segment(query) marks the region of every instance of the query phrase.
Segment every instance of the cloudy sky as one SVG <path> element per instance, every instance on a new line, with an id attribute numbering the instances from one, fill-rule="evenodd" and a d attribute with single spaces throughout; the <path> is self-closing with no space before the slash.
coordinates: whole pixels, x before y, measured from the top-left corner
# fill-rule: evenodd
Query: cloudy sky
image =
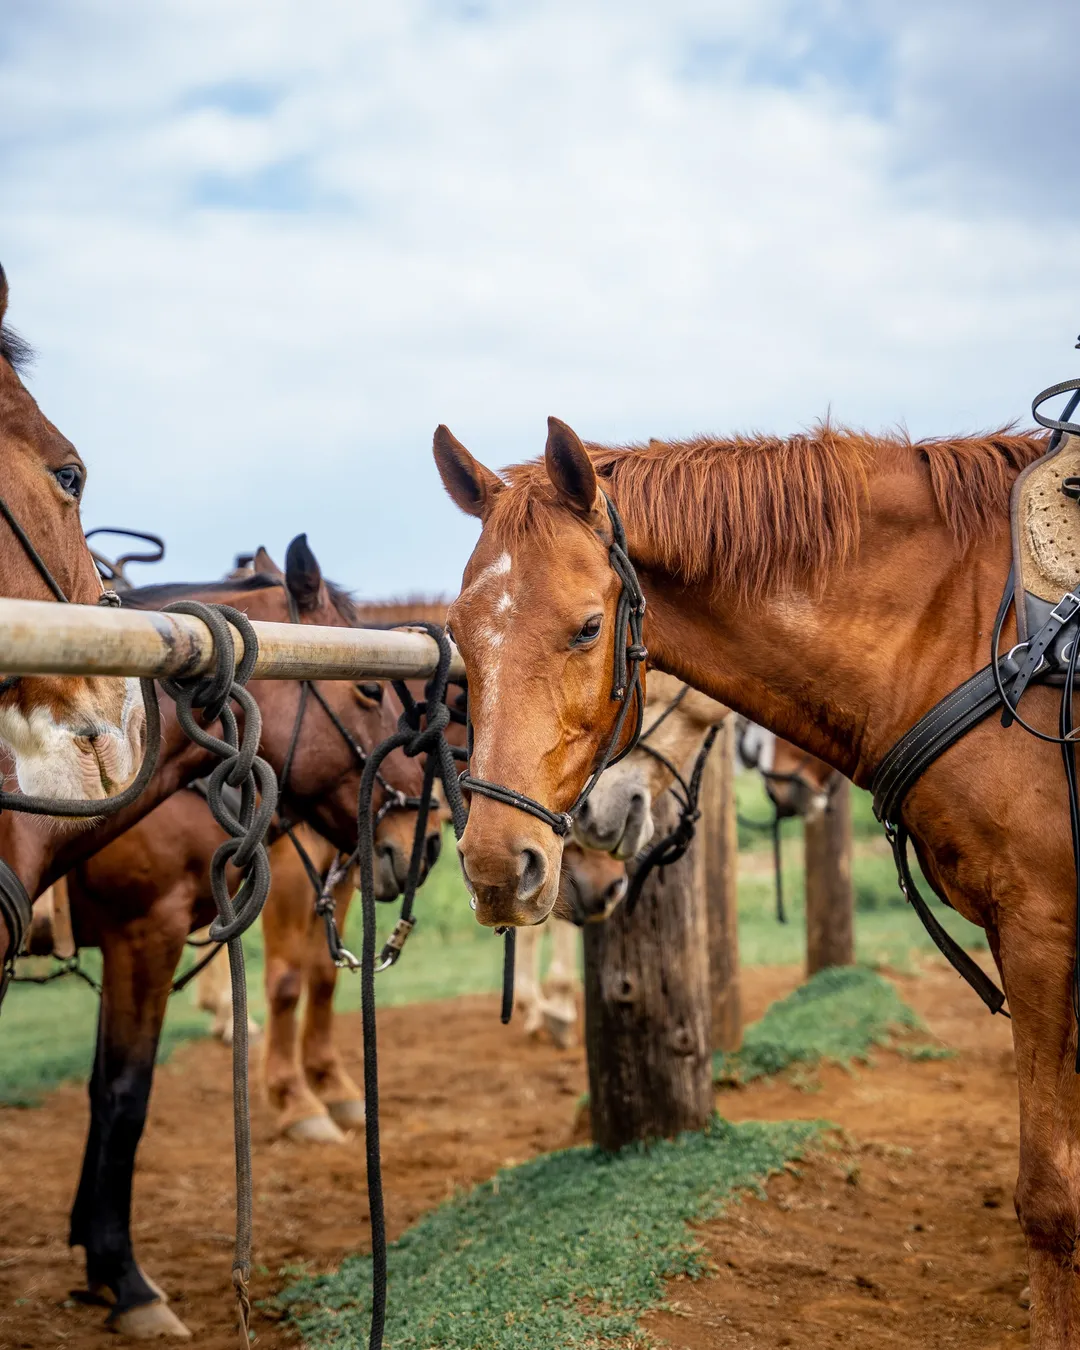
<path id="1" fill-rule="evenodd" d="M 454 589 L 476 530 L 444 498 L 430 459 L 431 431 L 440 420 L 492 466 L 541 451 L 548 412 L 598 440 L 744 429 L 791 431 L 824 414 L 873 428 L 904 422 L 916 435 L 971 430 L 1026 416 L 1033 393 L 1080 368 L 1080 233 L 1075 76 L 1080 10 L 1071 0 L 664 0 L 291 0 L 5 0 L 0 39 L 0 257 L 12 286 L 10 320 L 38 349 L 31 389 L 91 465 L 85 522 L 157 529 L 169 539 L 162 580 L 217 576 L 238 550 L 265 544 L 280 558 L 291 535 L 305 529 L 329 574 L 368 596 Z"/>

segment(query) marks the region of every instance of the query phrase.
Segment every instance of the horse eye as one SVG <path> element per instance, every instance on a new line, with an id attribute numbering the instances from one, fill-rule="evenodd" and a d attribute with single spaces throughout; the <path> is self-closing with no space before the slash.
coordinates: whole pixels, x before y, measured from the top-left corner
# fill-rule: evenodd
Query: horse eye
<path id="1" fill-rule="evenodd" d="M 376 702 L 381 703 L 383 699 L 383 684 L 376 682 L 364 682 L 356 684 L 356 688 L 363 696 Z"/>
<path id="2" fill-rule="evenodd" d="M 594 615 L 586 621 L 571 642 L 571 646 L 583 646 L 591 644 L 599 635 L 602 625 L 602 616 Z"/>
<path id="3" fill-rule="evenodd" d="M 81 494 L 83 483 L 82 473 L 77 466 L 67 465 L 56 471 L 55 478 L 62 490 L 77 499 Z"/>

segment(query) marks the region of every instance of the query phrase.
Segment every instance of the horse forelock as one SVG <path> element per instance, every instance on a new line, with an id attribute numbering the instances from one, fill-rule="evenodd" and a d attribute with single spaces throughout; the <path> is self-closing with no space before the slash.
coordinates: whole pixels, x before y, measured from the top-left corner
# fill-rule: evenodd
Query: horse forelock
<path id="1" fill-rule="evenodd" d="M 981 435 L 913 441 L 903 432 L 875 436 L 821 422 L 810 432 L 785 438 L 763 436 L 709 437 L 623 446 L 586 445 L 602 487 L 618 506 L 639 562 L 662 567 L 683 582 L 715 581 L 746 604 L 794 587 L 819 588 L 833 569 L 854 558 L 860 543 L 860 517 L 872 472 L 888 458 L 907 460 L 918 473 L 926 473 L 937 511 L 961 550 L 1005 523 L 1012 484 L 1020 470 L 1046 452 L 1045 435 L 1006 428 Z M 506 469 L 504 490 L 495 495 L 484 525 L 496 546 L 512 547 L 529 538 L 545 546 L 554 543 L 568 519 L 540 459 Z"/>

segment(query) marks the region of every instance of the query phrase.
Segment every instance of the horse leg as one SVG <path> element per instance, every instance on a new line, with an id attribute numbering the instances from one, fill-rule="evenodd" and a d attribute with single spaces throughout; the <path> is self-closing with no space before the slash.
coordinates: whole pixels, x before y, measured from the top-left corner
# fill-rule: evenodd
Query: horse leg
<path id="1" fill-rule="evenodd" d="M 364 1120 L 364 1099 L 362 1091 L 345 1069 L 333 1037 L 333 1000 L 338 971 L 331 958 L 322 921 L 315 918 L 308 930 L 307 996 L 302 1037 L 302 1059 L 308 1084 L 325 1105 L 335 1123 L 344 1129 L 360 1127 Z M 334 889 L 337 923 L 343 928 L 355 885 L 355 874 L 351 871 Z"/>
<path id="2" fill-rule="evenodd" d="M 1002 971 L 1012 1019 L 1020 1104 L 1020 1159 L 1015 1201 L 1017 1213 L 1027 1243 L 1030 1281 L 1032 1350 L 1062 1350 L 1080 1344 L 1080 1077 L 1074 1071 L 1077 1041 L 1071 1002 L 1072 932 L 1057 926 L 1062 940 L 1051 944 L 1052 923 L 1029 925 L 1026 915 L 1024 924 L 1002 922 L 1000 948 Z"/>
<path id="3" fill-rule="evenodd" d="M 544 985 L 544 1023 L 556 1046 L 564 1049 L 571 1048 L 576 1042 L 577 1001 L 576 1003 L 578 931 L 574 925 L 564 920 L 554 919 L 552 923 L 553 935 L 553 956 Z"/>
<path id="4" fill-rule="evenodd" d="M 163 1335 L 185 1338 L 191 1333 L 168 1307 L 165 1293 L 138 1268 L 131 1240 L 131 1202 L 135 1157 L 145 1122 L 159 1037 L 173 974 L 183 949 L 187 923 L 177 921 L 177 911 L 191 912 L 185 904 L 170 905 L 167 899 L 138 920 L 105 929 L 102 934 L 103 988 L 99 1014 L 97 1047 L 90 1086 L 91 1120 L 81 1176 L 71 1216 L 70 1245 L 85 1247 L 88 1286 L 91 1294 L 114 1303 L 108 1326 L 122 1334 L 138 1338 Z"/>
<path id="5" fill-rule="evenodd" d="M 309 926 L 314 904 L 312 885 L 287 839 L 288 852 L 279 847 L 273 854 L 273 882 L 263 913 L 267 1018 L 264 1056 L 265 1092 L 281 1133 L 297 1142 L 342 1143 L 346 1137 L 308 1086 L 300 1063 L 296 1013 L 303 987 Z"/>
<path id="6" fill-rule="evenodd" d="M 528 1037 L 537 1036 L 544 1024 L 544 1002 L 540 981 L 540 953 L 544 924 L 518 928 L 516 942 L 515 973 L 515 1006 L 521 1018 L 524 1032 Z"/>

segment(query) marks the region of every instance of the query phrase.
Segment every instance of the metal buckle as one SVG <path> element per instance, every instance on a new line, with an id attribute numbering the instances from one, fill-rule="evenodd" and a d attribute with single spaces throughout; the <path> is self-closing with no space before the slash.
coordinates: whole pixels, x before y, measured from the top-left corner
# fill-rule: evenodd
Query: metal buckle
<path id="1" fill-rule="evenodd" d="M 416 920 L 401 918 L 396 924 L 392 933 L 385 943 L 381 953 L 381 961 L 375 968 L 375 973 L 380 973 L 394 965 L 398 959 L 409 935 L 415 926 Z"/>
<path id="2" fill-rule="evenodd" d="M 1080 597 L 1071 591 L 1064 595 L 1051 612 L 1050 619 L 1055 620 L 1063 626 L 1072 620 L 1080 611 Z M 1059 613 L 1059 609 L 1067 600 L 1073 603 L 1073 609 L 1067 616 Z"/>

